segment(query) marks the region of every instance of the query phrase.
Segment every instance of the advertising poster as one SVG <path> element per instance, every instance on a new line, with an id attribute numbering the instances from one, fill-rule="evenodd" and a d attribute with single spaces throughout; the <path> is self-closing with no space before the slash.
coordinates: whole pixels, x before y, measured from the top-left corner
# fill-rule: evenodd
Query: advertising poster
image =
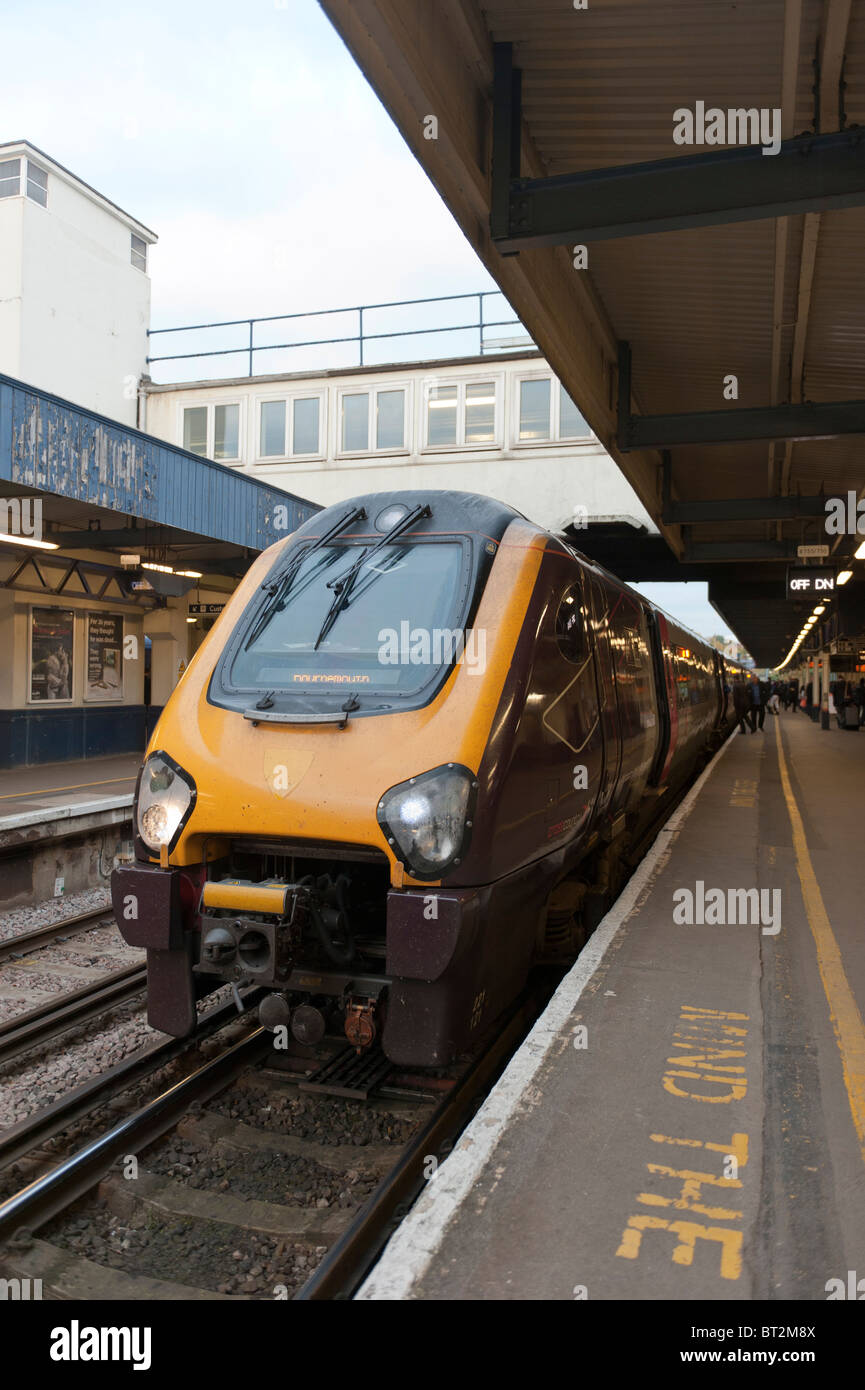
<path id="1" fill-rule="evenodd" d="M 115 615 L 88 613 L 87 618 L 87 668 L 84 697 L 88 700 L 120 700 L 123 696 L 123 617 Z"/>
<path id="2" fill-rule="evenodd" d="M 30 700 L 35 701 L 72 701 L 74 631 L 74 613 L 70 610 L 35 608 L 31 609 L 30 686 Z"/>

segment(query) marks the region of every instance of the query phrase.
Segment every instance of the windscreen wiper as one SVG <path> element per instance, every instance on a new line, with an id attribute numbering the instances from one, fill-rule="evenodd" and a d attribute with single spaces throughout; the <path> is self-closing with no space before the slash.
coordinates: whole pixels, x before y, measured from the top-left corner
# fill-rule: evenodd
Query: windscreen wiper
<path id="1" fill-rule="evenodd" d="M 356 520 L 366 520 L 366 511 L 363 507 L 350 509 L 340 519 L 310 546 L 300 546 L 290 562 L 275 578 L 264 581 L 260 587 L 269 597 L 262 609 L 244 646 L 247 651 L 264 629 L 273 616 L 284 608 L 287 596 L 307 556 L 327 545 Z"/>
<path id="2" fill-rule="evenodd" d="M 423 504 L 411 510 L 371 547 L 365 548 L 359 557 L 344 574 L 328 582 L 327 587 L 334 590 L 334 597 L 315 642 L 313 650 L 317 650 L 334 625 L 341 611 L 348 606 L 351 592 L 362 567 L 371 557 L 385 548 L 412 526 L 421 519 L 431 517 L 432 513 L 429 505 Z"/>

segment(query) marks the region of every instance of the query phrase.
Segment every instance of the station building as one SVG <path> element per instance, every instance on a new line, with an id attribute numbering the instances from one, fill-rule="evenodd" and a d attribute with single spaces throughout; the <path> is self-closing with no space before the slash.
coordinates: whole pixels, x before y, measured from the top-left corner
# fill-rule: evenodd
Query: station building
<path id="1" fill-rule="evenodd" d="M 539 352 L 531 347 L 520 350 L 404 364 L 264 375 L 160 385 L 147 381 L 142 386 L 142 427 L 175 445 L 222 462 L 227 468 L 328 504 L 364 493 L 397 487 L 463 490 L 494 496 L 552 531 L 604 517 L 625 516 L 653 531 L 652 519 Z"/>
<path id="2" fill-rule="evenodd" d="M 0 146 L 0 651 L 0 769 L 141 752 L 160 711 L 215 617 L 256 554 L 316 512 L 317 506 L 259 478 L 236 473 L 189 450 L 167 444 L 137 429 L 139 384 L 146 370 L 150 300 L 147 254 L 156 237 L 147 228 L 25 140 Z"/>

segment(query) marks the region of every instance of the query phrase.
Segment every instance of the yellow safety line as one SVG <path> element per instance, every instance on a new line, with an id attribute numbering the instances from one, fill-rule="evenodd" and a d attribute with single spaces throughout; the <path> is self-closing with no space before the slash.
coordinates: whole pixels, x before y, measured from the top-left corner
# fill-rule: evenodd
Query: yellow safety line
<path id="1" fill-rule="evenodd" d="M 840 951 L 830 923 L 808 849 L 803 823 L 792 789 L 781 740 L 780 720 L 775 720 L 775 726 L 781 781 L 790 819 L 798 873 L 807 917 L 816 947 L 818 964 L 840 1055 L 844 1081 L 862 1155 L 865 1161 L 865 1027 L 844 970 Z"/>
<path id="2" fill-rule="evenodd" d="M 132 781 L 135 779 L 128 776 L 123 778 L 108 779 L 91 783 L 77 784 L 52 788 L 44 788 L 34 791 L 22 792 L 0 796 L 0 801 L 8 799 L 17 799 L 33 795 L 49 796 L 61 791 L 85 789 L 99 786 L 110 785 L 115 783 Z"/>

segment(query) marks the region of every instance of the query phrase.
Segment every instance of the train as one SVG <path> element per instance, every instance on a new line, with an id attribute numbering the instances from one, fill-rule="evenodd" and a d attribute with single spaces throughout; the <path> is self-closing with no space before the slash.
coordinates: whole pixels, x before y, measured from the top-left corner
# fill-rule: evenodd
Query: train
<path id="1" fill-rule="evenodd" d="M 312 1048 L 335 1029 L 360 1053 L 376 1044 L 394 1065 L 437 1069 L 468 1053 L 522 991 L 534 963 L 573 959 L 633 866 L 633 854 L 661 813 L 712 755 L 731 726 L 730 673 L 722 655 L 578 550 L 569 538 L 545 530 L 500 501 L 467 492 L 412 490 L 370 494 L 326 507 L 255 560 L 196 653 L 157 721 L 139 774 L 134 807 L 135 858 L 112 875 L 113 906 L 124 939 L 147 952 L 148 1018 L 154 1028 L 180 1037 L 194 1033 L 203 996 L 223 986 L 261 986 L 260 1022 Z"/>

